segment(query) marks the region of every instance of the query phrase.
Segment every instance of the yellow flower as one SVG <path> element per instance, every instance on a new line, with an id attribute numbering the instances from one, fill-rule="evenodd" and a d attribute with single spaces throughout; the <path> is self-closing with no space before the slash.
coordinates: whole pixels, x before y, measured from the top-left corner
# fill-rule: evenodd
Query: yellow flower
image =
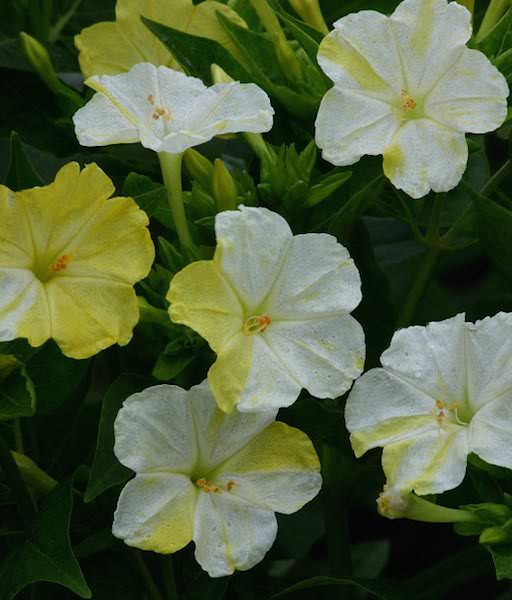
<path id="1" fill-rule="evenodd" d="M 86 77 L 102 74 L 115 74 L 129 70 L 135 64 L 145 62 L 177 68 L 178 65 L 167 48 L 145 27 L 141 20 L 141 15 L 168 26 L 190 34 L 212 39 L 218 42 L 236 57 L 237 51 L 217 19 L 216 13 L 220 12 L 242 27 L 246 24 L 231 8 L 212 0 L 207 0 L 196 7 L 191 0 L 118 0 L 116 7 L 116 22 L 100 22 L 84 29 L 75 39 L 76 46 L 79 51 L 80 68 Z"/>
<path id="2" fill-rule="evenodd" d="M 147 275 L 154 258 L 154 247 L 147 228 L 148 219 L 131 198 L 109 198 L 115 190 L 112 181 L 96 164 L 90 164 L 81 171 L 79 165 L 74 162 L 63 166 L 52 184 L 15 193 L 0 185 L 0 342 L 25 337 L 36 348 L 52 337 L 67 356 L 78 359 L 86 358 L 115 343 L 125 345 L 130 341 L 133 329 L 138 320 L 138 307 L 133 285 Z"/>

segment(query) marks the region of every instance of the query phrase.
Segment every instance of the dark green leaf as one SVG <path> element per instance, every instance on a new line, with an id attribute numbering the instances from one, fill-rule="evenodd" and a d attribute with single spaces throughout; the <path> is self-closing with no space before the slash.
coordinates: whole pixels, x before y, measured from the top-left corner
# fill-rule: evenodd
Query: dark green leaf
<path id="1" fill-rule="evenodd" d="M 402 589 L 395 584 L 383 580 L 379 580 L 348 578 L 344 579 L 322 576 L 317 576 L 300 582 L 272 596 L 270 600 L 272 600 L 303 590 L 329 586 L 350 586 L 359 589 L 368 593 L 373 597 L 383 600 L 410 600 L 410 595 L 406 590 Z"/>
<path id="2" fill-rule="evenodd" d="M 149 217 L 153 217 L 168 228 L 172 222 L 171 212 L 168 203 L 166 187 L 160 183 L 153 182 L 151 178 L 132 172 L 126 178 L 123 183 L 122 190 L 124 195 L 132 197 L 135 201 L 146 213 Z"/>
<path id="3" fill-rule="evenodd" d="M 512 544 L 502 544 L 498 545 L 494 545 L 487 548 L 491 554 L 494 564 L 496 572 L 496 576 L 498 580 L 507 579 L 512 579 Z"/>
<path id="4" fill-rule="evenodd" d="M 43 183 L 41 178 L 34 168 L 31 162 L 24 151 L 20 137 L 16 132 L 12 132 L 10 140 L 10 147 L 8 167 L 4 178 L 3 183 L 13 191 L 17 191 L 40 185 Z"/>
<path id="5" fill-rule="evenodd" d="M 86 502 L 90 502 L 110 488 L 126 481 L 131 476 L 131 471 L 119 463 L 113 452 L 114 442 L 114 422 L 121 405 L 128 396 L 144 389 L 152 384 L 152 379 L 133 374 L 123 374 L 114 381 L 104 397 L 102 407 L 98 432 L 97 443 L 88 484 L 84 498 Z"/>
<path id="6" fill-rule="evenodd" d="M 7 420 L 18 417 L 34 416 L 36 407 L 36 398 L 33 385 L 24 368 L 11 373 L 6 379 L 1 382 L 0 391 L 0 420 Z"/>
<path id="7" fill-rule="evenodd" d="M 512 41 L 512 9 L 509 9 L 502 17 L 494 27 L 478 45 L 481 50 L 490 57 L 497 57 L 503 52 L 511 47 Z"/>
<path id="8" fill-rule="evenodd" d="M 170 381 L 176 377 L 193 361 L 196 356 L 196 353 L 186 353 L 173 356 L 163 353 L 158 359 L 153 369 L 152 374 L 155 378 L 161 381 Z"/>
<path id="9" fill-rule="evenodd" d="M 69 529 L 73 504 L 72 489 L 72 477 L 57 486 L 53 492 L 45 498 L 28 539 L 22 543 L 5 559 L 0 567 L 0 587 L 2 600 L 11 600 L 24 588 L 33 582 L 42 581 L 52 582 L 64 586 L 82 598 L 91 598 L 91 592 L 85 581 L 79 565 L 72 552 L 69 535 Z"/>

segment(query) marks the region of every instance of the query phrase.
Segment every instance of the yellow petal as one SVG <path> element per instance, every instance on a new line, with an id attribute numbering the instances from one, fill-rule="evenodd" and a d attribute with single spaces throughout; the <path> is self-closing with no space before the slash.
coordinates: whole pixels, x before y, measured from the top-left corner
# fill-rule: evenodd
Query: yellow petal
<path id="1" fill-rule="evenodd" d="M 178 65 L 168 50 L 145 26 L 140 19 L 141 15 L 168 26 L 193 35 L 204 37 L 217 41 L 236 57 L 238 52 L 216 17 L 216 13 L 220 12 L 242 27 L 246 23 L 228 6 L 212 0 L 207 0 L 196 6 L 191 0 L 173 0 L 171 4 L 168 0 L 118 0 L 116 7 L 116 21 L 98 23 L 83 30 L 74 40 L 79 52 L 80 68 L 86 77 L 99 74 L 112 74 L 128 71 L 134 64 L 145 62 L 177 68 Z"/>

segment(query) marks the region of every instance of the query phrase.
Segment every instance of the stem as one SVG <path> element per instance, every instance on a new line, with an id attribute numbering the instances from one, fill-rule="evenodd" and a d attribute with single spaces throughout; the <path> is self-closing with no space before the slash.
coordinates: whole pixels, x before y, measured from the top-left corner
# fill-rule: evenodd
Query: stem
<path id="1" fill-rule="evenodd" d="M 163 600 L 162 596 L 158 588 L 155 583 L 151 574 L 143 558 L 141 552 L 136 550 L 132 550 L 131 555 L 138 570 L 141 578 L 146 588 L 147 593 L 150 600 Z"/>
<path id="2" fill-rule="evenodd" d="M 27 529 L 31 524 L 36 516 L 36 510 L 33 501 L 21 476 L 15 461 L 8 446 L 0 435 L 0 464 L 5 476 L 11 487 L 17 502 L 18 511 Z"/>
<path id="3" fill-rule="evenodd" d="M 76 0 L 69 9 L 68 11 L 63 14 L 58 18 L 56 22 L 50 30 L 49 39 L 50 43 L 53 43 L 59 38 L 63 28 L 65 27 L 76 11 L 79 7 L 83 0 Z"/>
<path id="4" fill-rule="evenodd" d="M 182 246 L 193 248 L 194 245 L 188 225 L 183 201 L 182 186 L 182 175 L 181 170 L 183 154 L 172 154 L 165 152 L 158 153 L 164 183 L 167 190 L 169 204 L 177 234 Z"/>
<path id="5" fill-rule="evenodd" d="M 512 160 L 508 159 L 493 175 L 481 189 L 479 192 L 482 195 L 486 195 L 493 190 L 495 186 L 499 184 L 508 174 L 512 166 Z"/>
<path id="6" fill-rule="evenodd" d="M 494 27 L 503 15 L 510 5 L 510 0 L 491 0 L 483 19 L 476 38 L 478 44 Z"/>
<path id="7" fill-rule="evenodd" d="M 161 560 L 163 578 L 165 595 L 166 600 L 178 600 L 178 594 L 176 586 L 172 556 L 170 554 L 162 557 L 162 562 Z"/>
<path id="8" fill-rule="evenodd" d="M 21 454 L 25 453 L 24 452 L 24 448 L 23 435 L 21 427 L 21 418 L 15 418 L 13 426 L 14 432 L 16 451 Z"/>

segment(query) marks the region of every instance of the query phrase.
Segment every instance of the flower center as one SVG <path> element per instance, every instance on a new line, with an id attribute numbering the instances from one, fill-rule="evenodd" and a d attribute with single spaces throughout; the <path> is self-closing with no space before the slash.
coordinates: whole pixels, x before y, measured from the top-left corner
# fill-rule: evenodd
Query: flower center
<path id="1" fill-rule="evenodd" d="M 64 254 L 59 256 L 49 264 L 45 261 L 36 265 L 34 268 L 34 274 L 41 282 L 45 282 L 62 271 L 66 270 L 72 259 L 71 254 Z"/>
<path id="2" fill-rule="evenodd" d="M 454 402 L 450 404 L 446 404 L 443 400 L 435 400 L 435 407 L 433 411 L 433 415 L 439 426 L 442 427 L 446 422 L 451 423 L 456 423 L 462 426 L 467 426 L 469 422 L 462 419 L 460 413 L 461 405 L 460 407 L 460 402 Z"/>
<path id="3" fill-rule="evenodd" d="M 400 94 L 403 101 L 402 105 L 400 106 L 400 110 L 405 113 L 417 109 L 417 102 L 409 95 L 408 90 L 402 89 Z"/>
<path id="4" fill-rule="evenodd" d="M 216 485 L 204 478 L 200 478 L 196 481 L 196 485 L 202 489 L 206 493 L 216 493 L 218 494 L 223 492 L 221 491 L 231 491 L 235 485 L 235 482 L 231 480 L 227 482 L 226 486 L 224 490 L 219 486 Z"/>
<path id="5" fill-rule="evenodd" d="M 267 328 L 272 322 L 272 318 L 269 316 L 264 314 L 257 316 L 252 316 L 247 319 L 244 324 L 244 333 L 247 335 L 253 335 L 264 332 Z"/>
<path id="6" fill-rule="evenodd" d="M 148 103 L 154 108 L 152 115 L 153 120 L 157 121 L 161 118 L 163 118 L 167 121 L 172 121 L 172 115 L 170 111 L 166 108 L 160 105 L 155 105 L 154 95 L 150 95 L 147 96 Z"/>

